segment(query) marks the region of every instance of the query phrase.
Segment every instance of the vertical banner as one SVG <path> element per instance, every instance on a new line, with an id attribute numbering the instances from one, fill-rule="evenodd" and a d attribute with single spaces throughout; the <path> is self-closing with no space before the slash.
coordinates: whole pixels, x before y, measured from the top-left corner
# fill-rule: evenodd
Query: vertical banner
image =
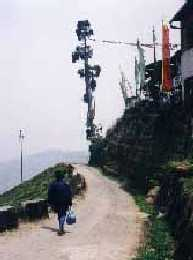
<path id="1" fill-rule="evenodd" d="M 144 52 L 145 52 L 143 48 L 140 46 L 139 49 L 140 65 L 139 63 L 140 75 L 140 93 L 143 89 L 144 91 L 145 81 L 145 59 Z"/>
<path id="2" fill-rule="evenodd" d="M 138 94 L 139 86 L 139 82 L 140 84 L 139 79 L 139 72 L 140 74 L 139 70 L 139 66 L 136 56 L 135 58 L 135 75 L 136 89 L 136 95 Z"/>
<path id="3" fill-rule="evenodd" d="M 169 35 L 169 29 L 167 24 L 162 23 L 162 91 L 165 92 L 171 92 L 173 87 L 172 84 L 170 66 L 170 52 Z"/>
<path id="4" fill-rule="evenodd" d="M 137 41 L 137 48 L 139 52 L 139 62 L 138 66 L 140 79 L 140 95 L 141 93 L 144 89 L 145 83 L 145 59 L 144 52 L 145 52 L 143 48 L 141 46 L 139 39 Z"/>

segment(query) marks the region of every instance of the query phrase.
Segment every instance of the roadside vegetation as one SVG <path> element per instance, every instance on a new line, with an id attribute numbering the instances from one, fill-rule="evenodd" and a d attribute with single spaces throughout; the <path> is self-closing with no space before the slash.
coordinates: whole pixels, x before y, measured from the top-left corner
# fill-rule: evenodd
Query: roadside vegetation
<path id="1" fill-rule="evenodd" d="M 54 180 L 54 171 L 59 169 L 63 170 L 67 169 L 65 164 L 62 163 L 57 165 L 53 167 L 51 167 L 45 170 L 28 181 L 26 181 L 10 190 L 0 195 L 0 206 L 7 205 L 17 206 L 22 202 L 27 200 L 31 200 L 39 198 L 44 199 L 48 198 L 47 197 L 47 192 L 49 183 Z M 65 174 L 65 178 L 67 182 L 71 181 L 72 176 L 66 175 Z"/>
<path id="2" fill-rule="evenodd" d="M 138 206 L 140 207 L 141 211 L 142 211 L 148 214 L 149 221 L 147 228 L 146 236 L 143 245 L 139 250 L 135 260 L 172 260 L 173 258 L 174 250 L 174 246 L 175 244 L 174 239 L 171 233 L 171 230 L 167 222 L 164 218 L 165 217 L 160 217 L 157 215 L 155 210 L 153 206 L 148 205 L 145 200 L 145 196 L 141 195 L 135 195 L 134 197 Z"/>

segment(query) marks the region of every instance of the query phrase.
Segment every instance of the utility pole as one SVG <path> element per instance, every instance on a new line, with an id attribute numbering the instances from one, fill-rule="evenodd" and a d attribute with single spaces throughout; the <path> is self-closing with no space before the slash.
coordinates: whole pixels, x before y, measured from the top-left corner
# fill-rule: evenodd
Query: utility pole
<path id="1" fill-rule="evenodd" d="M 23 132 L 20 128 L 19 133 L 20 148 L 20 174 L 21 182 L 23 182 L 23 142 L 25 137 Z"/>

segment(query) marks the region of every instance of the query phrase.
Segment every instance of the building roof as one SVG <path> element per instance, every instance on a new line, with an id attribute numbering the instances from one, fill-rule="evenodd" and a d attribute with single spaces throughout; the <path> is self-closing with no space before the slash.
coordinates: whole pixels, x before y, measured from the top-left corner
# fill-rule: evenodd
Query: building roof
<path id="1" fill-rule="evenodd" d="M 193 2 L 192 0 L 188 0 L 190 1 L 187 1 L 175 15 L 172 19 L 171 22 L 176 21 L 180 21 L 184 20 L 185 17 L 190 16 L 188 15 L 193 13 Z"/>

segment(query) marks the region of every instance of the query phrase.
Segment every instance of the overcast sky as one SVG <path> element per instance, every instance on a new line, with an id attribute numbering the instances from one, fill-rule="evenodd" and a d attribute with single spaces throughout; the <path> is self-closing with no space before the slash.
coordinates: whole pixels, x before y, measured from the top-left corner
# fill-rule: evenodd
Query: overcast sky
<path id="1" fill-rule="evenodd" d="M 73 0 L 69 1 L 59 0 L 0 0 L 0 84 L 1 88 L 0 101 L 1 106 L 0 113 L 1 126 L 0 131 L 0 161 L 6 160 L 17 157 L 19 153 L 18 132 L 20 128 L 25 129 L 26 138 L 25 143 L 25 153 L 29 154 L 50 149 L 69 150 L 87 150 L 87 144 L 85 137 L 86 107 L 82 101 L 85 88 L 84 81 L 80 80 L 76 72 L 80 65 L 71 65 L 71 53 L 78 43 L 75 32 L 78 19 L 89 19 L 93 27 L 96 39 L 103 40 L 122 40 L 135 42 L 138 36 L 144 42 L 152 42 L 152 26 L 155 25 L 158 41 L 161 37 L 161 19 L 166 18 L 170 19 L 184 2 L 183 0 L 137 0 L 133 1 L 123 0 Z M 120 77 L 119 65 L 121 65 L 132 82 L 134 74 L 134 59 L 136 52 L 135 48 L 126 46 L 113 46 L 98 44 L 94 44 L 94 53 L 93 62 L 102 66 L 101 78 L 97 80 L 96 97 L 96 122 L 103 124 L 105 129 L 112 125 L 123 112 L 123 102 L 118 83 Z M 171 42 L 179 41 L 179 31 L 171 32 Z M 146 61 L 152 61 L 152 50 L 146 52 Z M 160 57 L 160 49 L 157 53 Z"/>

